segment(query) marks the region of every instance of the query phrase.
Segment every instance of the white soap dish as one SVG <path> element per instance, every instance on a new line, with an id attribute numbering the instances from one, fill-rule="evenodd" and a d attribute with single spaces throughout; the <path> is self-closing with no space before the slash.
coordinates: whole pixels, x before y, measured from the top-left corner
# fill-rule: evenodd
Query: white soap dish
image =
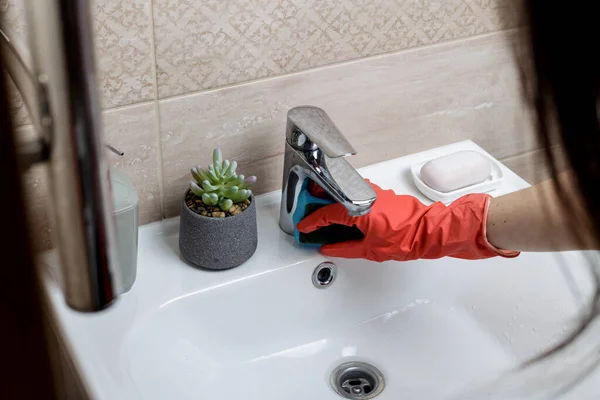
<path id="1" fill-rule="evenodd" d="M 445 203 L 449 203 L 464 195 L 471 193 L 485 193 L 490 192 L 498 188 L 504 179 L 504 175 L 500 166 L 499 162 L 488 155 L 480 152 L 476 152 L 490 161 L 490 174 L 485 180 L 475 184 L 467 186 L 451 191 L 445 192 L 434 189 L 426 184 L 421 178 L 421 170 L 424 165 L 434 159 L 430 159 L 416 163 L 411 166 L 411 173 L 416 187 L 427 197 L 434 201 L 440 201 Z M 446 156 L 453 153 L 451 153 L 442 156 Z"/>

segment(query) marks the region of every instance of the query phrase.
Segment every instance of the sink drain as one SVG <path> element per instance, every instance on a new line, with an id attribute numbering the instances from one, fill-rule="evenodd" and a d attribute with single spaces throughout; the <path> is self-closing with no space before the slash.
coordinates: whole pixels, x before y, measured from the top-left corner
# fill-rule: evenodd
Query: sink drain
<path id="1" fill-rule="evenodd" d="M 313 272 L 312 281 L 314 286 L 319 289 L 323 289 L 327 287 L 332 284 L 335 280 L 337 273 L 337 269 L 336 265 L 330 262 L 324 262 L 317 266 Z"/>
<path id="2" fill-rule="evenodd" d="M 378 369 L 371 365 L 363 362 L 348 362 L 337 367 L 332 373 L 330 377 L 330 384 L 335 392 L 342 397 L 347 399 L 362 400 L 372 399 L 378 395 L 383 391 L 385 384 L 382 373 Z"/>

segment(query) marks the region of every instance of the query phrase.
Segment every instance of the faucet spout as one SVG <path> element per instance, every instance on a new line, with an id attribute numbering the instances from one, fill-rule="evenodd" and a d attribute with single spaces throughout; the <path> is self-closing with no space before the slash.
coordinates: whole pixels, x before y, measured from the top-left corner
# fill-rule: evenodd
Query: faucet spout
<path id="1" fill-rule="evenodd" d="M 281 209 L 280 214 L 280 226 L 283 231 L 292 235 L 294 231 L 293 215 L 296 209 L 299 195 L 306 180 L 310 179 L 324 189 L 334 200 L 343 205 L 351 216 L 361 216 L 368 213 L 376 200 L 376 192 L 346 160 L 345 156 L 357 153 L 323 109 L 312 106 L 301 106 L 289 110 L 287 123 Z"/>

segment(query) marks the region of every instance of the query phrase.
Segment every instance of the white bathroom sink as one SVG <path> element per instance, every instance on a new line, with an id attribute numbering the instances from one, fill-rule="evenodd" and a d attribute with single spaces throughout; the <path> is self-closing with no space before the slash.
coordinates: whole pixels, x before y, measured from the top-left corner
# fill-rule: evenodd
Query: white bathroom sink
<path id="1" fill-rule="evenodd" d="M 252 259 L 238 268 L 216 273 L 195 269 L 179 258 L 177 217 L 140 228 L 138 278 L 131 291 L 121 297 L 114 306 L 98 314 L 81 314 L 68 309 L 54 280 L 48 274 L 47 287 L 61 327 L 90 393 L 97 399 L 195 399 L 278 399 L 341 399 L 329 386 L 329 377 L 334 368 L 345 361 L 366 361 L 382 371 L 386 386 L 377 399 L 444 399 L 474 381 L 494 376 L 545 348 L 566 334 L 568 323 L 582 301 L 569 290 L 561 265 L 571 265 L 582 259 L 582 253 L 540 254 L 525 253 L 515 259 L 496 258 L 484 261 L 441 260 L 378 264 L 361 260 L 327 259 L 313 249 L 302 248 L 278 228 L 280 194 L 276 192 L 258 197 L 259 247 Z M 361 169 L 361 173 L 383 187 L 419 196 L 410 178 L 410 165 L 446 152 L 480 148 L 468 141 Z M 325 289 L 316 289 L 311 280 L 314 268 L 326 260 L 337 264 L 337 279 Z M 527 187 L 526 182 L 504 167 L 505 181 L 492 195 L 499 195 Z M 47 263 L 55 267 L 50 254 Z"/>

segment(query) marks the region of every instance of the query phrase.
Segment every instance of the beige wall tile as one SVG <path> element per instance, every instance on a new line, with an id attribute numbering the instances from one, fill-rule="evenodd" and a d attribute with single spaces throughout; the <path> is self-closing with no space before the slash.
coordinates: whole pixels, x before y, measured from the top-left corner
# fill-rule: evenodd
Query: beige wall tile
<path id="1" fill-rule="evenodd" d="M 178 214 L 180 200 L 189 179 L 189 168 L 196 164 L 208 164 L 213 147 L 221 146 L 226 157 L 239 160 L 242 173 L 257 175 L 260 183 L 256 189 L 257 193 L 280 188 L 286 113 L 293 106 L 308 104 L 323 107 L 360 153 L 351 158 L 353 165 L 362 166 L 465 139 L 472 139 L 495 156 L 502 158 L 535 148 L 536 144 L 523 121 L 517 88 L 517 78 L 510 46 L 511 35 L 499 33 L 478 38 L 374 58 L 289 76 L 160 101 L 165 213 L 168 217 Z"/>
<path id="2" fill-rule="evenodd" d="M 505 158 L 501 160 L 505 165 L 529 183 L 535 184 L 552 177 L 546 159 L 545 150 L 539 149 L 532 151 Z M 562 146 L 556 145 L 551 148 L 555 158 L 557 172 L 561 172 L 568 169 L 568 163 Z"/>
<path id="3" fill-rule="evenodd" d="M 23 176 L 23 186 L 30 229 L 31 241 L 34 251 L 38 252 L 46 250 L 52 247 L 52 242 L 48 210 L 50 209 L 48 193 L 48 187 L 47 166 L 43 164 L 32 166 Z M 25 125 L 16 129 L 16 138 L 19 143 L 23 143 L 35 138 L 36 134 L 32 125 Z"/>
<path id="4" fill-rule="evenodd" d="M 27 32 L 26 26 L 25 7 L 24 0 L 0 0 L 0 15 L 2 16 L 3 26 L 7 26 L 11 31 L 19 35 L 24 40 L 28 39 L 26 36 Z"/>
<path id="5" fill-rule="evenodd" d="M 162 214 L 161 209 L 161 199 L 158 166 L 159 165 L 155 122 L 154 103 L 149 103 L 141 105 L 133 106 L 104 112 L 104 122 L 105 136 L 107 141 L 125 153 L 122 158 L 108 151 L 108 157 L 110 164 L 120 169 L 130 178 L 138 191 L 139 203 L 139 223 L 144 224 L 161 219 Z"/>
<path id="6" fill-rule="evenodd" d="M 109 163 L 124 172 L 133 182 L 138 192 L 139 202 L 139 223 L 143 224 L 158 220 L 162 217 L 160 195 L 155 123 L 154 104 L 146 104 L 128 107 L 122 109 L 107 111 L 103 116 L 106 140 L 124 152 L 125 156 L 119 157 L 107 151 Z M 48 183 L 46 165 L 38 165 L 27 172 L 24 178 L 24 185 L 33 235 L 32 239 L 35 244 L 36 251 L 46 250 L 52 247 L 52 242 L 48 212 L 52 209 L 49 204 Z M 35 136 L 31 124 L 18 128 L 17 133 L 21 140 Z"/>
<path id="7" fill-rule="evenodd" d="M 306 1 L 284 0 L 205 0 L 201 1 L 155 0 L 153 4 L 159 97 L 164 97 L 282 74 L 354 59 L 500 30 L 517 25 L 515 0 L 395 0 L 310 0 Z"/>
<path id="8" fill-rule="evenodd" d="M 151 0 L 92 0 L 93 9 L 92 13 L 95 31 L 96 57 L 98 65 L 100 91 L 103 95 L 105 107 L 113 107 L 154 99 L 154 81 L 152 67 L 154 60 L 153 50 L 151 42 Z"/>
<path id="9" fill-rule="evenodd" d="M 10 111 L 14 127 L 15 126 L 20 126 L 25 125 L 33 123 L 32 122 L 29 116 L 27 108 L 19 91 L 14 83 L 7 73 L 8 79 L 7 91 L 9 97 Z"/>
<path id="10" fill-rule="evenodd" d="M 99 89 L 103 107 L 108 108 L 146 101 L 154 99 L 154 82 L 152 66 L 154 56 L 151 41 L 151 9 L 150 0 L 92 0 L 92 17 L 94 25 L 96 57 L 98 67 Z M 0 0 L 0 16 L 7 27 L 19 36 L 19 40 L 26 42 L 26 22 L 24 10 L 24 0 Z M 30 123 L 27 117 L 27 110 L 18 94 L 10 94 L 13 99 L 13 117 L 17 126 Z"/>
<path id="11" fill-rule="evenodd" d="M 45 251 L 53 247 L 52 242 L 50 217 L 49 212 L 51 209 L 50 200 L 48 194 L 48 178 L 46 165 L 37 165 L 32 168 L 25 174 L 23 182 L 27 207 L 27 212 L 29 221 L 31 241 L 35 252 Z M 23 128 L 29 129 L 30 125 Z"/>
<path id="12" fill-rule="evenodd" d="M 26 42 L 27 36 L 24 2 L 23 0 L 0 0 L 0 17 L 2 22 L 2 26 L 8 27 L 11 33 L 18 35 L 21 41 Z M 11 106 L 11 115 L 15 126 L 30 124 L 31 122 L 28 115 L 27 109 L 20 94 L 12 80 L 9 78 L 8 89 L 9 99 Z"/>

